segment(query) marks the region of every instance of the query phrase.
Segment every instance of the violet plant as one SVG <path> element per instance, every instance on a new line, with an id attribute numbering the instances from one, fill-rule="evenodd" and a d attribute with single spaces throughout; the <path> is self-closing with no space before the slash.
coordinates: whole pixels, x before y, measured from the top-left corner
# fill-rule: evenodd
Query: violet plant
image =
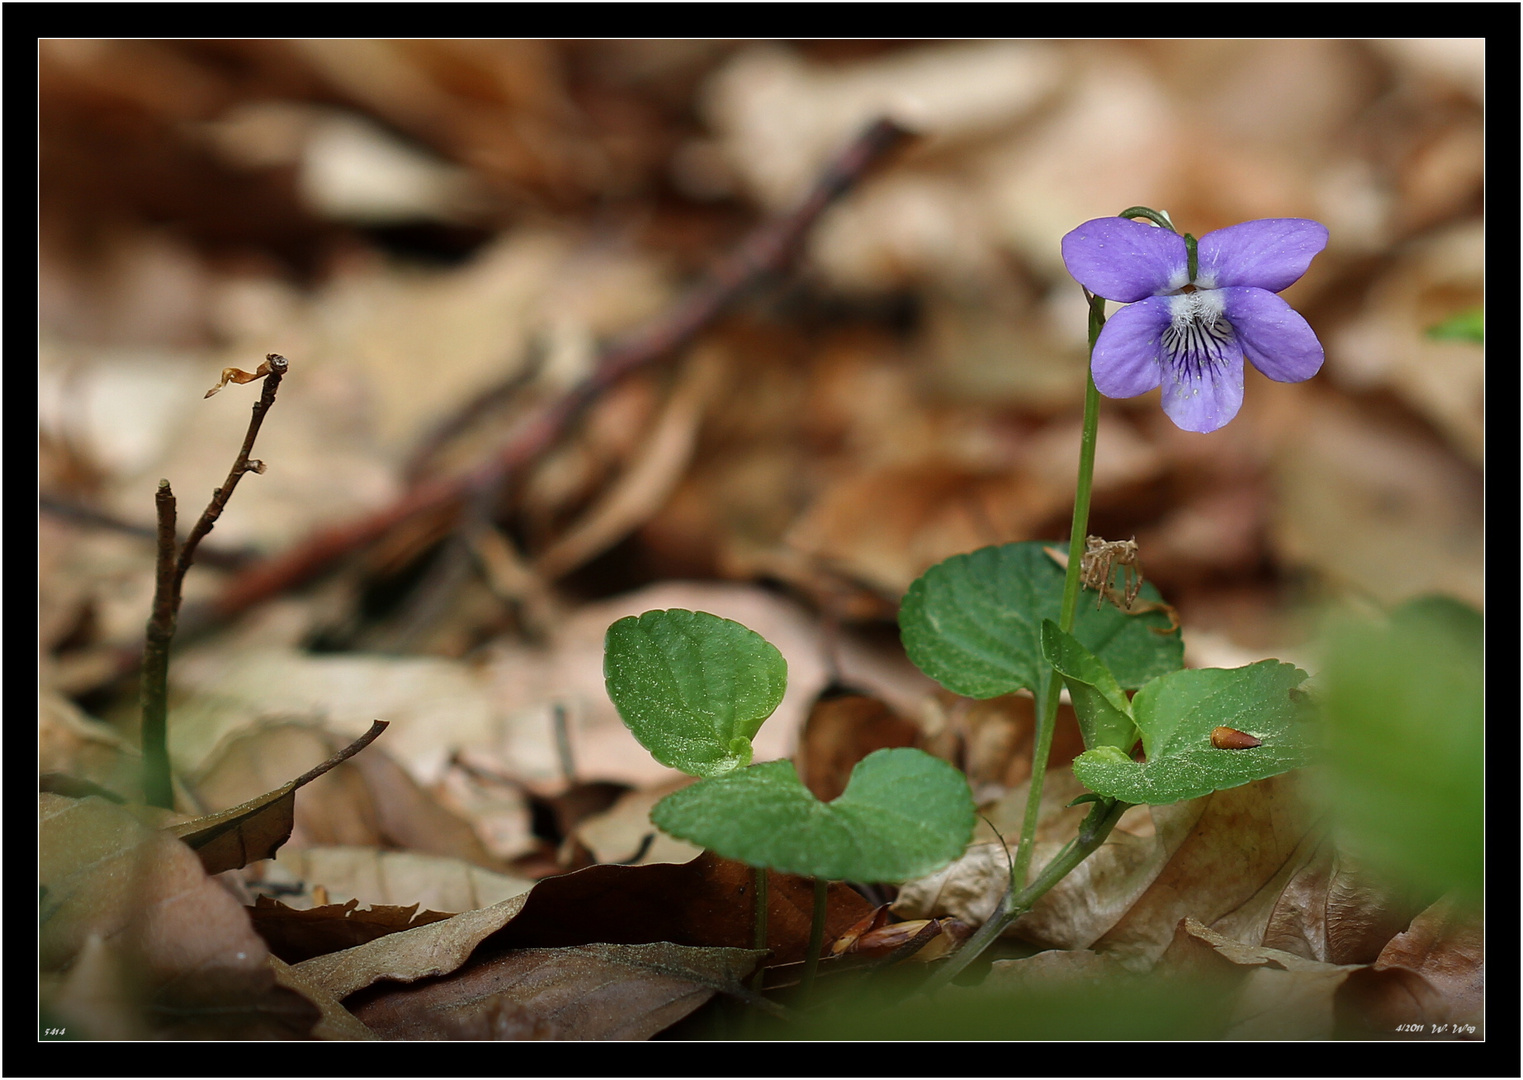
<path id="1" fill-rule="evenodd" d="M 901 882 L 937 872 L 963 853 L 972 835 L 976 812 L 966 779 L 954 766 L 911 747 L 876 751 L 857 763 L 841 796 L 823 803 L 804 786 L 791 762 L 781 760 L 752 764 L 752 738 L 781 702 L 786 688 L 787 664 L 776 648 L 747 626 L 704 612 L 672 609 L 651 611 L 614 622 L 605 634 L 605 685 L 626 726 L 657 761 L 701 779 L 665 797 L 651 811 L 651 821 L 664 832 L 755 868 L 756 948 L 766 948 L 768 869 L 815 879 L 812 929 L 804 980 L 806 992 L 819 962 L 829 881 Z"/>
<path id="2" fill-rule="evenodd" d="M 1036 699 L 1037 727 L 1028 800 L 1006 891 L 989 919 L 929 982 L 930 989 L 945 985 L 1054 885 L 1097 850 L 1130 806 L 1169 804 L 1289 771 L 1312 761 L 1313 749 L 1303 671 L 1273 659 L 1235 669 L 1183 670 L 1183 648 L 1173 610 L 1142 577 L 1136 547 L 1087 535 L 1100 395 L 1125 399 L 1162 387 L 1162 408 L 1178 428 L 1200 434 L 1216 431 L 1234 418 L 1242 404 L 1245 360 L 1274 381 L 1307 380 L 1322 367 L 1323 349 L 1308 323 L 1276 294 L 1300 278 L 1329 239 L 1325 226 L 1303 218 L 1250 221 L 1196 237 L 1177 233 L 1167 214 L 1136 206 L 1117 216 L 1086 222 L 1062 238 L 1062 258 L 1089 301 L 1090 376 L 1087 383 L 1076 496 L 1065 568 L 1040 541 L 1001 545 L 950 558 L 931 568 L 909 588 L 900 610 L 901 635 L 908 655 L 924 672 L 955 693 L 981 699 L 1028 689 Z M 1079 800 L 1093 804 L 1076 837 L 1029 882 L 1031 854 L 1060 693 L 1067 686 L 1087 749 L 1073 761 L 1073 774 L 1092 791 Z M 1078 605 L 1081 584 L 1098 592 L 1097 605 Z M 1106 320 L 1106 300 L 1127 305 Z"/>

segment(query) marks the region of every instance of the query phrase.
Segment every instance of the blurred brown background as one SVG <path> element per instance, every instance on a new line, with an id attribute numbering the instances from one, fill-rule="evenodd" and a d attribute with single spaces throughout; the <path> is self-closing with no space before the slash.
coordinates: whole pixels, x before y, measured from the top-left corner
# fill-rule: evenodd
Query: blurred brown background
<path id="1" fill-rule="evenodd" d="M 1434 590 L 1482 604 L 1483 348 L 1426 331 L 1483 302 L 1483 41 L 896 42 L 512 41 L 44 41 L 40 43 L 40 486 L 46 500 L 149 526 L 155 482 L 171 477 L 187 522 L 227 471 L 255 393 L 236 386 L 203 403 L 220 370 L 282 352 L 293 364 L 256 449 L 269 473 L 244 482 L 210 540 L 223 553 L 289 551 L 315 528 L 386 507 L 415 478 L 466 468 L 535 404 L 556 398 L 594 363 L 598 348 L 661 313 L 756 224 L 793 207 L 828 158 L 870 119 L 886 114 L 923 133 L 821 218 L 794 273 L 768 283 L 663 363 L 620 384 L 521 476 L 452 578 L 448 522 L 399 529 L 312 588 L 274 601 L 175 666 L 186 718 L 174 735 L 182 764 L 197 764 L 241 717 L 316 709 L 341 728 L 404 710 L 365 668 L 298 692 L 312 655 L 383 653 L 408 659 L 408 707 L 445 717 L 387 739 L 419 778 L 437 780 L 447 750 L 486 740 L 531 771 L 555 772 L 545 738 L 515 742 L 515 716 L 570 700 L 573 730 L 594 731 L 609 706 L 564 671 L 596 663 L 603 627 L 626 606 L 709 606 L 775 637 L 836 627 L 791 661 L 805 690 L 851 667 L 852 648 L 892 650 L 896 598 L 932 562 L 987 544 L 1066 535 L 1085 368 L 1085 304 L 1059 259 L 1058 239 L 1083 220 L 1149 204 L 1195 235 L 1253 217 L 1312 217 L 1328 225 L 1332 243 L 1285 297 L 1307 317 L 1328 351 L 1324 371 L 1308 384 L 1276 385 L 1250 370 L 1242 415 L 1209 437 L 1176 431 L 1149 397 L 1104 405 L 1091 531 L 1139 541 L 1145 572 L 1182 613 L 1191 663 L 1232 665 L 1272 654 L 1303 662 L 1320 604 L 1349 596 L 1384 604 Z M 52 510 L 40 521 L 44 689 L 110 714 L 109 650 L 140 637 L 151 591 L 152 549 L 141 539 Z M 481 391 L 516 376 L 517 388 L 480 422 L 419 458 L 430 432 Z M 227 572 L 203 566 L 189 576 L 189 600 L 215 595 Z M 880 676 L 910 706 L 926 688 L 904 673 Z M 620 768 L 587 738 L 582 767 L 605 776 Z"/>

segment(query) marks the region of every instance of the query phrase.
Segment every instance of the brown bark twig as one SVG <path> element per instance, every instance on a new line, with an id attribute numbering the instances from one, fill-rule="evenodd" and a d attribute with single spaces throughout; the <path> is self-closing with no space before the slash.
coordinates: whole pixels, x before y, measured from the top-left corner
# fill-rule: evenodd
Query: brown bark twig
<path id="1" fill-rule="evenodd" d="M 810 193 L 791 214 L 760 226 L 728 257 L 663 316 L 608 348 L 592 372 L 562 397 L 547 404 L 483 463 L 461 475 L 420 482 L 390 506 L 363 518 L 319 529 L 295 548 L 241 572 L 216 601 L 210 618 L 222 622 L 272 597 L 319 577 L 341 558 L 377 540 L 401 522 L 427 511 L 459 510 L 472 495 L 498 488 L 507 476 L 539 457 L 586 407 L 622 378 L 661 359 L 695 336 L 763 276 L 783 270 L 822 211 L 859 181 L 871 166 L 911 137 L 911 133 L 887 118 L 873 122 L 826 167 Z M 479 411 L 473 402 L 463 412 Z"/>
<path id="2" fill-rule="evenodd" d="M 265 381 L 240 450 L 224 485 L 214 491 L 212 499 L 183 544 L 176 546 L 177 504 L 168 479 L 161 479 L 154 499 L 157 519 L 155 596 L 146 628 L 142 664 L 142 721 L 140 739 L 144 771 L 144 796 L 146 804 L 173 809 L 173 791 L 167 744 L 167 688 L 170 646 L 176 630 L 184 580 L 201 540 L 211 531 L 244 472 L 264 472 L 264 464 L 249 457 L 264 417 L 274 400 L 289 361 L 273 352 L 259 368 Z M 254 375 L 236 381 L 253 381 Z M 224 371 L 223 384 L 230 378 Z"/>

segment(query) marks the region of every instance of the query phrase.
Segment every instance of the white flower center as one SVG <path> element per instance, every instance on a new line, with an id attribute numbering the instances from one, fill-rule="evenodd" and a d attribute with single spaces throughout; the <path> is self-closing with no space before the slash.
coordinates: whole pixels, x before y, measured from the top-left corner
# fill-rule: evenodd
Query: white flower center
<path id="1" fill-rule="evenodd" d="M 1224 316 L 1225 299 L 1218 290 L 1197 290 L 1168 297 L 1171 324 L 1163 333 L 1161 343 L 1167 359 L 1184 376 L 1198 378 L 1224 366 L 1232 349 L 1234 334 L 1231 326 Z"/>

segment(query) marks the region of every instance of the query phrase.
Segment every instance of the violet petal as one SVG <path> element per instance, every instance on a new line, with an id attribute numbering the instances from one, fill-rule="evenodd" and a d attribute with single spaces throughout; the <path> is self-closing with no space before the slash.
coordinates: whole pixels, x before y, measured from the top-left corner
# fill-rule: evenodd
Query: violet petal
<path id="1" fill-rule="evenodd" d="M 1167 297 L 1155 297 L 1146 299 L 1119 310 L 1106 322 L 1096 342 L 1092 359 L 1092 372 L 1096 387 L 1102 395 L 1113 398 L 1125 398 L 1139 395 L 1158 387 L 1162 378 L 1160 359 L 1162 332 L 1170 326 L 1171 317 Z"/>
<path id="2" fill-rule="evenodd" d="M 1298 280 L 1306 271 L 1313 257 L 1325 248 L 1329 236 L 1327 228 L 1318 222 L 1306 219 L 1283 218 L 1249 221 L 1208 233 L 1198 240 L 1198 270 L 1196 282 L 1204 288 L 1247 286 L 1278 292 Z"/>
<path id="3" fill-rule="evenodd" d="M 1231 324 L 1248 360 L 1262 373 L 1271 379 L 1282 382 L 1299 382 L 1310 378 L 1318 372 L 1324 360 L 1324 350 L 1307 321 L 1280 297 L 1258 288 L 1237 287 L 1220 290 L 1225 300 L 1224 315 Z"/>
<path id="4" fill-rule="evenodd" d="M 1113 217 L 1090 220 L 1068 233 L 1061 242 L 1062 256 L 1070 274 L 1092 293 L 1116 302 L 1131 303 L 1149 296 L 1182 288 L 1188 282 L 1187 254 L 1183 239 L 1173 232 L 1128 219 Z"/>
<path id="5" fill-rule="evenodd" d="M 1232 420 L 1239 410 L 1243 400 L 1244 382 L 1242 356 L 1234 350 L 1221 366 L 1211 367 L 1165 366 L 1161 404 L 1164 411 L 1177 426 L 1186 431 L 1208 433 L 1217 430 Z"/>

